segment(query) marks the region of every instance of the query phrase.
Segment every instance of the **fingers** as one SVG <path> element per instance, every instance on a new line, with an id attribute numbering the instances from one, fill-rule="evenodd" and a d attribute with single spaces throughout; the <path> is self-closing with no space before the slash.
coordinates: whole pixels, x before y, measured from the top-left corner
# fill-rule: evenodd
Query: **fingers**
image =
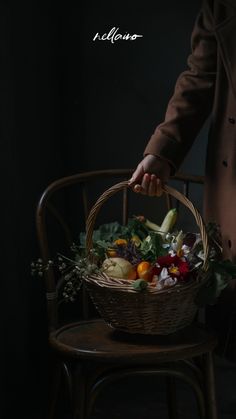
<path id="1" fill-rule="evenodd" d="M 139 164 L 134 172 L 128 182 L 130 186 L 132 186 L 140 180 L 141 180 L 144 175 L 144 170 L 142 164 Z"/>
<path id="2" fill-rule="evenodd" d="M 154 175 L 155 174 L 150 175 L 146 173 L 143 177 L 142 180 L 141 184 L 135 184 L 133 188 L 134 192 L 140 193 L 144 195 L 153 196 L 161 196 L 163 191 L 162 190 L 162 184 L 161 180 Z"/>
<path id="3" fill-rule="evenodd" d="M 148 195 L 151 196 L 155 196 L 157 193 L 158 186 L 160 181 L 155 175 L 152 175 L 149 177 L 150 181 L 148 187 Z"/>
<path id="4" fill-rule="evenodd" d="M 150 175 L 146 173 L 143 177 L 141 185 L 142 189 L 141 188 L 141 193 L 148 194 L 149 192 L 149 190 L 151 179 Z"/>

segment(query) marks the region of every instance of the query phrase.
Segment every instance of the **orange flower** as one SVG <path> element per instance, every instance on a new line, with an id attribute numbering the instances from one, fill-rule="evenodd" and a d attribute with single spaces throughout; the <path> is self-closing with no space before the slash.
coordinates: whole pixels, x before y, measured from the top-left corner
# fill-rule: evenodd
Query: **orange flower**
<path id="1" fill-rule="evenodd" d="M 119 246 L 120 245 L 124 246 L 122 245 L 127 245 L 127 240 L 123 239 L 117 239 L 114 241 L 114 245 L 115 244 Z"/>

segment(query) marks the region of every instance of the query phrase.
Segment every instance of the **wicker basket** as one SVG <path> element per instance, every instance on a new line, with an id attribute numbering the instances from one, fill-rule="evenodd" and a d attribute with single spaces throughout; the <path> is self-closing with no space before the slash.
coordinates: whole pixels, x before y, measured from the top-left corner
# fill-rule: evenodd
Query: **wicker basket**
<path id="1" fill-rule="evenodd" d="M 175 332 L 191 324 L 197 312 L 198 308 L 194 301 L 199 289 L 202 284 L 202 270 L 197 279 L 191 281 L 186 284 L 177 285 L 171 288 L 161 290 L 157 290 L 149 285 L 146 290 L 141 292 L 134 290 L 131 280 L 111 278 L 106 275 L 101 274 L 91 275 L 85 279 L 86 286 L 93 302 L 101 316 L 107 324 L 116 329 L 130 333 L 148 334 L 155 335 L 167 335 Z M 87 220 L 86 231 L 86 246 L 88 251 L 93 248 L 92 237 L 96 217 L 100 209 L 107 199 L 119 191 L 128 187 L 128 182 L 124 181 L 113 186 L 103 193 L 92 208 Z M 189 200 L 178 191 L 168 186 L 163 187 L 164 192 L 171 195 L 187 206 L 194 216 L 197 224 L 199 228 L 203 244 L 205 259 L 203 270 L 207 271 L 207 261 L 209 249 L 208 239 L 204 224 L 200 214 Z"/>

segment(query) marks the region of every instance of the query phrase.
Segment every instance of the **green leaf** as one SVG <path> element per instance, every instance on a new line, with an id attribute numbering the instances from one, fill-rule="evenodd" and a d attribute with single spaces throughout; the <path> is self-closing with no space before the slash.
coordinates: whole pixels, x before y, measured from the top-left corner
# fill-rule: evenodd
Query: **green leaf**
<path id="1" fill-rule="evenodd" d="M 139 236 L 141 240 L 144 240 L 147 236 L 149 234 L 149 230 L 145 225 L 145 224 L 135 217 L 128 219 L 127 228 L 127 232 L 131 238 L 134 234 L 135 235 Z"/>
<path id="2" fill-rule="evenodd" d="M 212 305 L 216 303 L 219 296 L 223 289 L 227 287 L 229 278 L 224 275 L 223 275 L 218 272 L 211 272 L 207 274 L 209 275 L 209 276 L 208 280 L 204 281 L 204 282 L 199 291 L 195 299 L 196 304 L 199 306 L 203 306 L 207 304 Z"/>
<path id="3" fill-rule="evenodd" d="M 215 271 L 223 274 L 230 275 L 228 276 L 236 277 L 236 264 L 235 264 L 231 261 L 227 259 L 228 260 L 218 261 L 214 261 L 212 262 L 213 268 Z"/>
<path id="4" fill-rule="evenodd" d="M 104 249 L 106 249 L 113 244 L 111 243 L 113 242 L 108 242 L 104 240 L 97 240 L 94 245 L 100 247 Z"/>
<path id="5" fill-rule="evenodd" d="M 100 225 L 99 228 L 93 231 L 93 243 L 99 243 L 102 247 L 102 244 L 104 247 L 107 242 L 107 246 L 112 244 L 116 239 L 121 238 L 130 239 L 133 235 L 137 235 L 143 241 L 149 233 L 149 231 L 145 225 L 140 220 L 135 217 L 128 219 L 128 223 L 124 226 L 117 221 L 104 224 Z M 81 248 L 86 246 L 86 232 L 81 232 L 79 238 Z"/>
<path id="6" fill-rule="evenodd" d="M 163 242 L 162 238 L 159 234 L 154 232 L 150 232 L 150 233 L 146 238 L 141 244 L 140 249 L 143 259 L 144 260 L 148 260 L 152 262 L 155 262 L 158 256 L 162 256 L 167 254 L 168 252 L 168 248 L 163 248 Z"/>
<path id="7" fill-rule="evenodd" d="M 110 242 L 110 243 L 114 241 L 118 238 L 123 237 L 123 234 L 126 233 L 126 227 L 122 226 L 122 225 L 115 221 L 110 223 L 103 224 L 97 229 L 93 231 L 93 237 L 92 235 L 93 243 L 100 242 Z M 86 237 L 86 233 L 82 232 L 79 237 L 81 246 L 85 247 L 86 243 L 85 241 Z"/>

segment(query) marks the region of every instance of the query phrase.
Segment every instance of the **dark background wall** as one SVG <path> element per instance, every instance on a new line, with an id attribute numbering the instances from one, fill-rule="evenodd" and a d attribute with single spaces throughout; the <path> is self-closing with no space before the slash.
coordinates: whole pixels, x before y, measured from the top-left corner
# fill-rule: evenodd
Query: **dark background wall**
<path id="1" fill-rule="evenodd" d="M 30 276 L 30 263 L 38 254 L 34 221 L 35 208 L 40 195 L 48 184 L 59 177 L 87 170 L 135 167 L 141 158 L 146 143 L 158 123 L 162 121 L 167 103 L 173 90 L 176 78 L 186 66 L 186 58 L 190 51 L 190 35 L 195 16 L 200 6 L 200 0 L 187 1 L 158 0 L 147 2 L 135 1 L 125 2 L 102 2 L 75 6 L 68 2 L 62 6 L 51 1 L 20 2 L 14 5 L 6 1 L 1 3 L 0 21 L 2 61 L 1 70 L 1 156 L 2 180 L 1 184 L 2 212 L 1 310 L 1 392 L 4 401 L 0 404 L 0 418 L 12 418 L 15 410 L 25 418 L 43 418 L 47 387 L 46 311 L 42 284 Z M 203 129 L 181 169 L 188 173 L 203 174 L 204 168 L 206 133 Z M 115 27 L 119 27 L 119 32 L 139 33 L 144 36 L 134 42 L 117 41 L 114 45 L 107 41 L 92 42 L 95 32 L 104 33 Z M 36 407 L 32 416 L 31 407 Z"/>

